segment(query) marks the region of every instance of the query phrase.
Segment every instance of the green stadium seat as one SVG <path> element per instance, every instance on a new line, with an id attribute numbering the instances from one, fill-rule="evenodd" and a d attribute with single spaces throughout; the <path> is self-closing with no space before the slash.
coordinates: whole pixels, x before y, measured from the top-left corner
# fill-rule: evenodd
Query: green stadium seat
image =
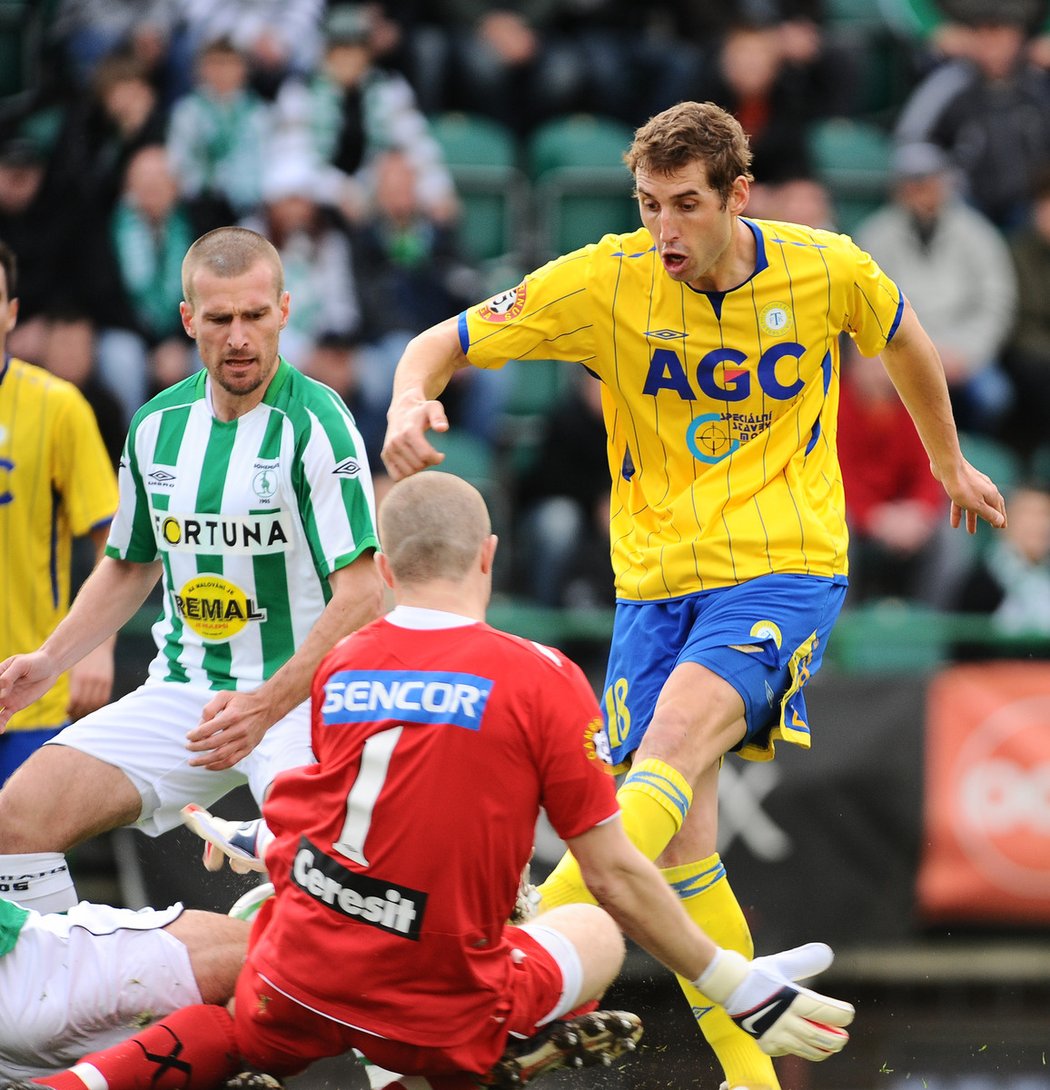
<path id="1" fill-rule="evenodd" d="M 449 112 L 430 118 L 431 129 L 442 148 L 463 206 L 459 235 L 464 254 L 469 259 L 482 262 L 499 258 L 520 248 L 526 218 L 528 197 L 526 177 L 518 164 L 518 147 L 514 135 L 496 121 L 480 116 L 462 112 Z"/>
<path id="2" fill-rule="evenodd" d="M 890 180 L 889 164 L 891 151 L 891 140 L 888 134 L 875 124 L 863 120 L 837 117 L 820 121 L 810 127 L 808 139 L 809 149 L 817 175 L 828 188 L 838 219 L 838 228 L 849 234 L 864 217 L 874 211 L 887 199 Z"/>
<path id="3" fill-rule="evenodd" d="M 445 460 L 436 468 L 461 477 L 471 483 L 489 499 L 496 484 L 496 467 L 494 455 L 487 443 L 461 428 L 454 427 L 445 433 L 428 432 L 428 438 L 436 449 L 445 454 Z"/>
<path id="4" fill-rule="evenodd" d="M 499 426 L 501 452 L 507 475 L 515 477 L 528 470 L 543 434 L 545 417 L 556 405 L 573 379 L 574 365 L 556 360 L 509 361 L 507 366 L 513 370 L 508 398 L 504 406 Z"/>
<path id="5" fill-rule="evenodd" d="M 539 255 L 541 259 L 550 258 L 598 240 L 604 233 L 632 231 L 640 225 L 636 204 L 632 196 L 633 181 L 621 157 L 633 139 L 633 130 L 622 122 L 592 114 L 573 114 L 553 119 L 538 128 L 526 142 L 526 168 L 534 187 Z"/>
<path id="6" fill-rule="evenodd" d="M 1009 494 L 1013 487 L 1019 483 L 1024 475 L 1022 461 L 1016 453 L 1000 442 L 986 436 L 960 432 L 960 444 L 964 457 L 993 480 L 1009 504 Z M 997 531 L 980 522 L 975 535 L 964 535 L 975 556 L 980 554 L 991 545 Z"/>
<path id="7" fill-rule="evenodd" d="M 883 0 L 826 0 L 824 7 L 825 20 L 828 26 L 843 25 L 854 31 L 860 29 L 876 29 L 885 26 L 885 19 L 883 11 Z"/>

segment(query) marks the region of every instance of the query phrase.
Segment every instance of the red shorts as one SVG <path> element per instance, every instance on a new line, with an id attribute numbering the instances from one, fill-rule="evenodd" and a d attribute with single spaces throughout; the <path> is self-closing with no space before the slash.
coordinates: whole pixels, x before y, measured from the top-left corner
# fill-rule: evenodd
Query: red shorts
<path id="1" fill-rule="evenodd" d="M 421 1046 L 382 1037 L 349 1026 L 311 1010 L 280 992 L 254 971 L 250 957 L 238 980 L 235 1002 L 235 1024 L 239 1053 L 249 1065 L 277 1076 L 295 1075 L 313 1061 L 357 1049 L 378 1066 L 404 1074 L 435 1075 L 454 1072 L 486 1073 L 503 1055 L 509 1033 L 531 1037 L 540 1021 L 548 1016 L 562 997 L 563 981 L 561 970 L 551 953 L 526 931 L 508 926 L 504 932 L 509 942 L 506 952 L 512 966 L 506 989 L 482 1023 L 475 1037 L 454 1046 Z M 425 1011 L 406 1012 L 406 1020 L 424 1018 L 430 1026 L 441 1023 L 441 1009 L 435 1006 Z"/>

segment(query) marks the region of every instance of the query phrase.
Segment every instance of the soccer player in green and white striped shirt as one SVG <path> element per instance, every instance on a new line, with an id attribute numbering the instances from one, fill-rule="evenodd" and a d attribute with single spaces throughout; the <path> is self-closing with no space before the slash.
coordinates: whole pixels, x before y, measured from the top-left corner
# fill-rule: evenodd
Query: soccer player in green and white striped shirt
<path id="1" fill-rule="evenodd" d="M 0 792 L 0 894 L 42 911 L 62 911 L 77 900 L 63 853 L 91 836 L 132 823 L 153 837 L 179 824 L 181 806 L 192 801 L 206 807 L 243 782 L 260 803 L 276 772 L 311 762 L 307 697 L 315 666 L 336 641 L 379 614 L 381 586 L 370 555 L 378 548 L 370 470 L 353 418 L 333 391 L 301 374 L 279 355 L 278 342 L 290 309 L 279 256 L 267 239 L 243 228 L 225 226 L 196 240 L 184 259 L 182 321 L 199 350 L 205 369 L 158 395 L 135 413 L 120 464 L 120 501 L 104 559 L 88 579 L 66 617 L 37 651 L 0 662 L 0 724 L 53 685 L 56 677 L 131 618 L 160 578 L 164 607 L 152 630 L 158 651 L 144 686 L 66 729 L 27 762 Z"/>

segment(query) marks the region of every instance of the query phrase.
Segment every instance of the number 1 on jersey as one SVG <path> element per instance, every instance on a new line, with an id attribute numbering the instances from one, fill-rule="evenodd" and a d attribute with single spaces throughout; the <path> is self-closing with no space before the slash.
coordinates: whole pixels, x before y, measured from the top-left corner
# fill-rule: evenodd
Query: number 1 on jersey
<path id="1" fill-rule="evenodd" d="M 359 773 L 347 796 L 346 803 L 346 819 L 338 840 L 333 845 L 333 849 L 352 861 L 366 868 L 369 864 L 364 852 L 365 842 L 370 828 L 374 806 L 384 786 L 391 758 L 404 726 L 400 725 L 369 736 L 362 749 Z"/>

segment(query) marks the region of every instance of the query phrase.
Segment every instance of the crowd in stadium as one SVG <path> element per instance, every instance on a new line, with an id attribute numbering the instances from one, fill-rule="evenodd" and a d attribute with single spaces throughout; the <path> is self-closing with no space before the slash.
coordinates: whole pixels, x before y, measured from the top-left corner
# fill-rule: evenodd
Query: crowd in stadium
<path id="1" fill-rule="evenodd" d="M 1039 0 L 750 0 L 634 4 L 624 0 L 331 4 L 318 0 L 213 4 L 194 0 L 50 0 L 15 32 L 19 59 L 0 105 L 0 234 L 20 261 L 20 316 L 7 347 L 75 382 L 88 395 L 115 458 L 132 414 L 149 396 L 200 365 L 178 319 L 180 257 L 194 237 L 221 223 L 242 223 L 268 236 L 281 253 L 294 306 L 281 348 L 291 363 L 335 388 L 355 414 L 377 474 L 392 370 L 410 336 L 483 296 L 512 286 L 521 273 L 558 252 L 544 233 L 546 194 L 526 164 L 536 134 L 558 120 L 584 114 L 629 131 L 679 99 L 715 100 L 741 119 L 755 154 L 751 214 L 847 231 L 901 284 L 939 347 L 963 437 L 991 459 L 1002 484 L 1043 487 L 1050 473 L 1050 450 L 1043 429 L 1050 402 L 1050 18 Z M 605 518 L 608 478 L 599 445 L 588 440 L 588 379 L 555 381 L 547 404 L 522 426 L 521 388 L 509 369 L 460 377 L 448 394 L 455 427 L 472 442 L 475 479 L 498 478 L 513 499 L 502 507 L 504 528 L 519 544 L 504 586 L 546 605 L 610 605 Z M 880 396 L 878 371 L 847 354 L 840 438 L 853 534 L 853 604 L 890 596 L 947 608 L 976 608 L 965 587 L 975 553 L 944 532 L 943 500 L 894 396 Z M 514 150 L 525 192 L 495 255 L 474 244 L 469 182 L 440 139 L 441 121 L 457 114 L 491 123 Z M 989 566 L 1015 589 L 1047 584 L 1045 528 Z M 861 188 L 846 176 L 874 133 L 881 158 Z M 563 450 L 575 435 L 582 455 L 568 463 Z"/>

